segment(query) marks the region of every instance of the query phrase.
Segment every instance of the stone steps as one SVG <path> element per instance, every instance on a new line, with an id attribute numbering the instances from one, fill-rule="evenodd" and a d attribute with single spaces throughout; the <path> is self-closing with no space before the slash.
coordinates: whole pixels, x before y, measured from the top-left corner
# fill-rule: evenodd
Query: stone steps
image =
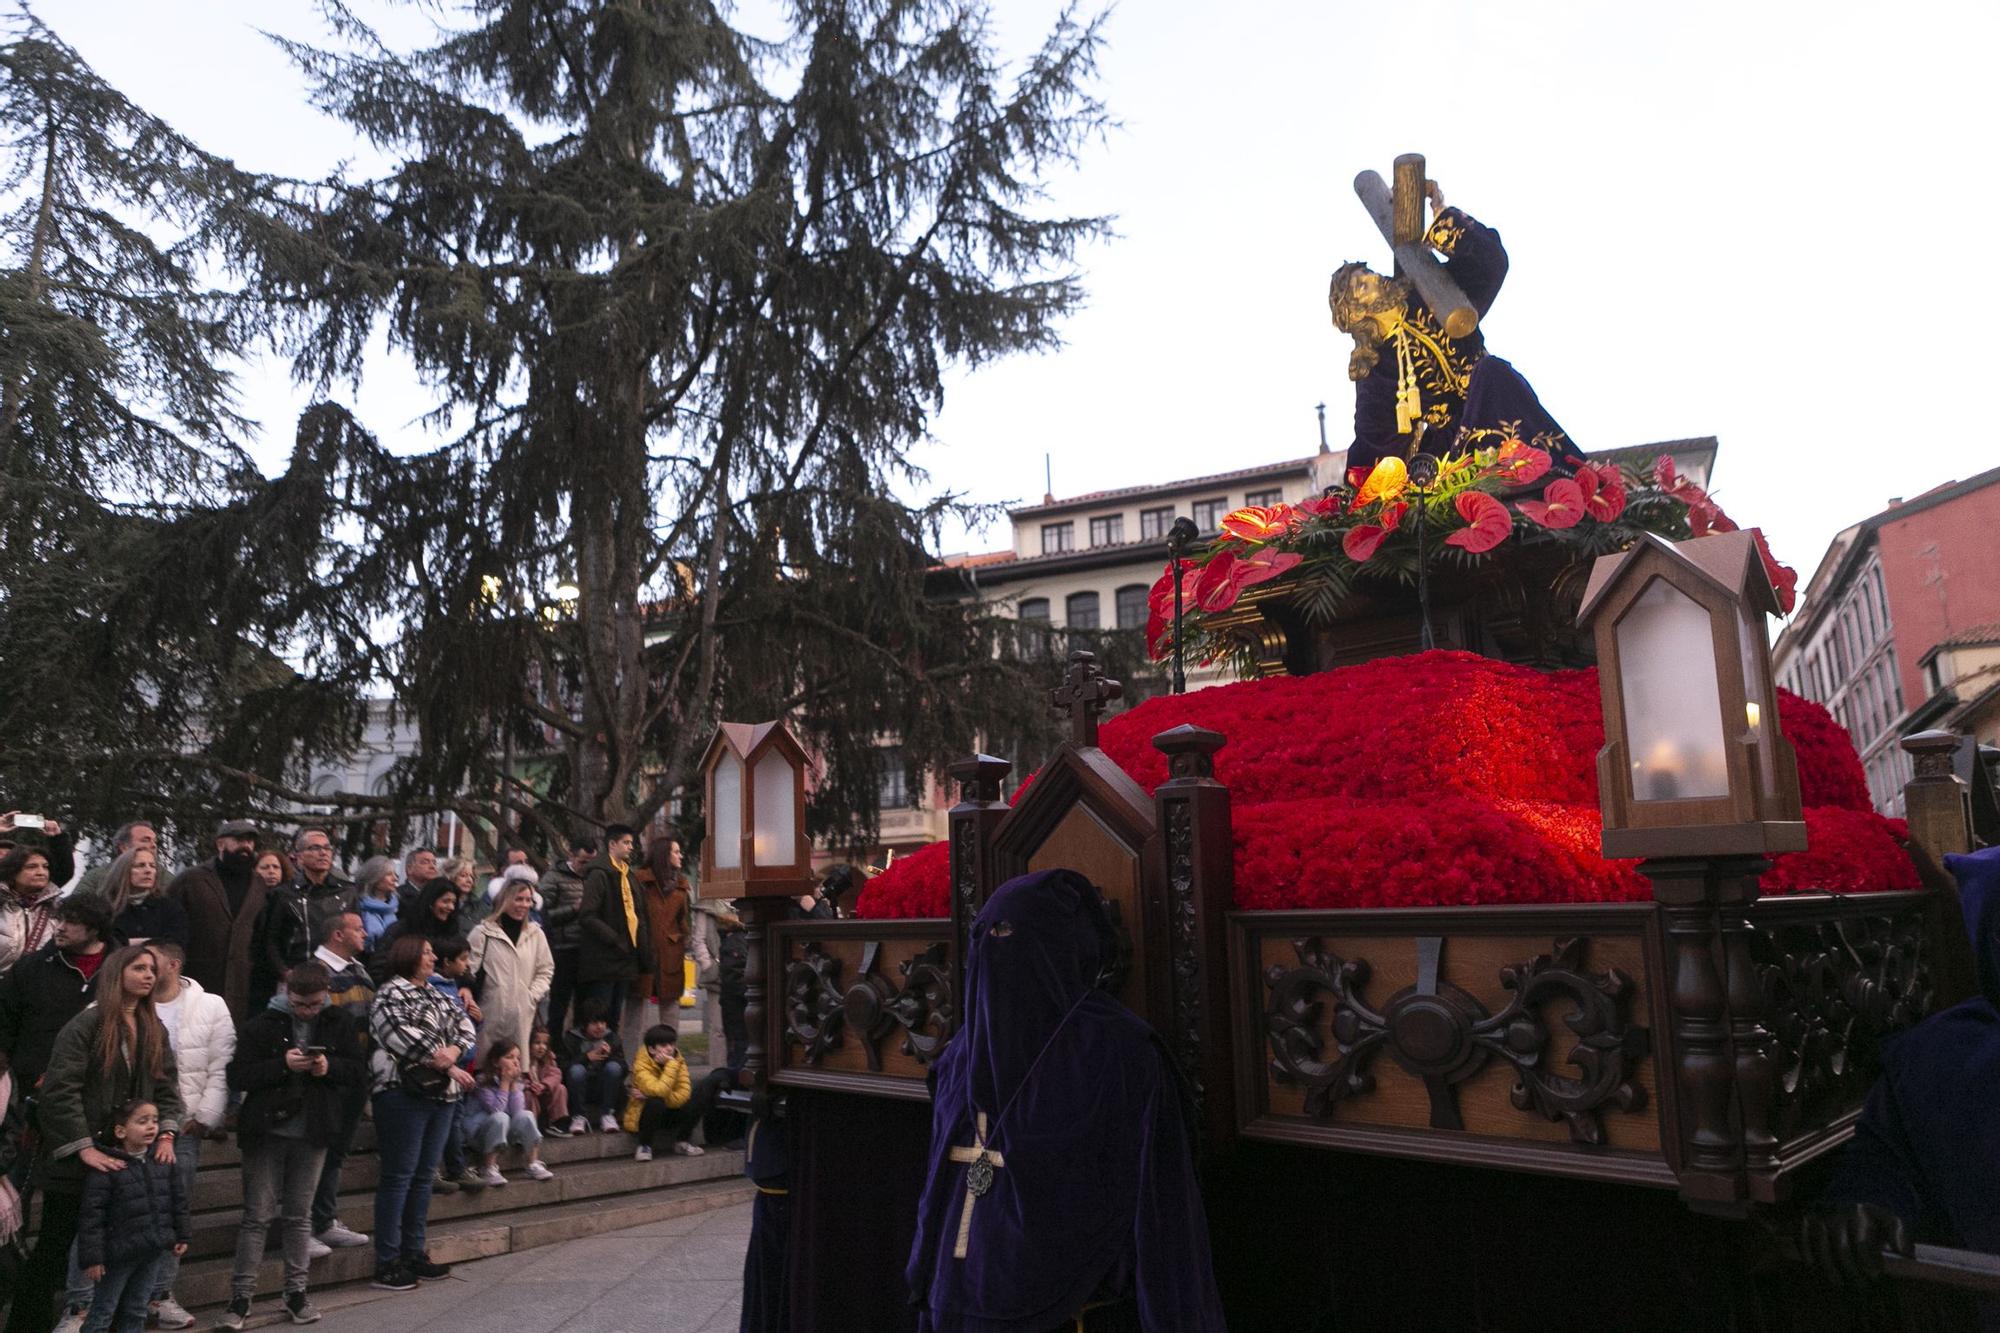
<path id="1" fill-rule="evenodd" d="M 743 1203 L 754 1196 L 754 1188 L 738 1174 L 732 1179 L 700 1179 L 635 1193 L 563 1203 L 544 1204 L 439 1221 L 435 1212 L 427 1233 L 429 1252 L 434 1262 L 456 1264 Z M 228 1301 L 232 1258 L 223 1256 L 184 1262 L 176 1289 L 179 1300 L 190 1309 L 219 1306 Z M 310 1281 L 314 1289 L 371 1280 L 375 1268 L 372 1246 L 336 1250 L 313 1263 Z M 258 1274 L 257 1290 L 260 1300 L 282 1290 L 283 1264 L 269 1252 Z M 675 1159 L 673 1165 L 700 1164 L 708 1159 Z"/>
<path id="2" fill-rule="evenodd" d="M 649 1164 L 633 1161 L 633 1135 L 594 1132 L 543 1141 L 542 1158 L 556 1174 L 550 1181 L 534 1181 L 521 1174 L 522 1153 L 509 1148 L 499 1160 L 508 1185 L 432 1196 L 427 1243 L 434 1263 L 458 1263 L 729 1206 L 753 1198 L 754 1190 L 742 1176 L 742 1152 L 711 1149 L 702 1157 L 663 1156 Z M 192 1199 L 194 1233 L 175 1293 L 189 1309 L 218 1306 L 227 1302 L 242 1198 L 240 1148 L 233 1142 L 204 1144 Z M 373 1232 L 374 1189 L 381 1176 L 373 1123 L 364 1117 L 343 1168 L 338 1214 L 353 1230 Z M 373 1279 L 373 1245 L 335 1250 L 313 1262 L 310 1281 L 314 1289 Z M 256 1284 L 260 1300 L 282 1291 L 282 1249 L 274 1228 Z"/>

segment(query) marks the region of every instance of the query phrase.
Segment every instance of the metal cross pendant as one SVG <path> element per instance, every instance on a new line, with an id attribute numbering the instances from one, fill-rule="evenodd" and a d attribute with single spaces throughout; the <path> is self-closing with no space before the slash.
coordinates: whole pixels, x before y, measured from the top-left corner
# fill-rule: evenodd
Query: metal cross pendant
<path id="1" fill-rule="evenodd" d="M 947 1152 L 950 1161 L 967 1163 L 966 1189 L 953 1253 L 955 1258 L 964 1259 L 968 1253 L 971 1221 L 976 1201 L 991 1189 L 996 1179 L 996 1170 L 1005 1167 L 1004 1155 L 986 1145 L 987 1117 L 984 1112 L 977 1112 L 974 1142 L 970 1147 L 953 1147 Z"/>

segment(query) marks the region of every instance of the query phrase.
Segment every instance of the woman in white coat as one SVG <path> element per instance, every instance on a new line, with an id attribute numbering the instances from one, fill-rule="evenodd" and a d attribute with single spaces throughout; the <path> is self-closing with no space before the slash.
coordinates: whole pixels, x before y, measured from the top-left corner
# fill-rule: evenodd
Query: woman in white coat
<path id="1" fill-rule="evenodd" d="M 549 992 L 554 974 L 553 952 L 543 929 L 529 918 L 536 898 L 533 883 L 514 881 L 504 886 L 490 915 L 475 928 L 470 937 L 470 961 L 473 975 L 479 978 L 478 998 L 484 1017 L 477 1044 L 480 1057 L 498 1041 L 515 1042 L 525 1051 L 530 1044 L 538 1006 Z"/>

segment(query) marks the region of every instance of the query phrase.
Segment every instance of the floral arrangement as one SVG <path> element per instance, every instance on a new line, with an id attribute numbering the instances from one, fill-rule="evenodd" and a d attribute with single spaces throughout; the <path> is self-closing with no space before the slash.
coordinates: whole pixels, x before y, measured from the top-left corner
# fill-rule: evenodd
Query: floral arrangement
<path id="1" fill-rule="evenodd" d="M 1541 672 L 1466 653 L 1437 651 L 1297 677 L 1275 677 L 1149 700 L 1102 724 L 1099 741 L 1106 754 L 1149 791 L 1167 778 L 1166 761 L 1150 740 L 1167 728 L 1187 722 L 1219 731 L 1229 742 L 1216 756 L 1216 776 L 1232 788 L 1236 907 L 1247 909 L 1643 900 L 1651 891 L 1632 863 L 1600 857 L 1595 758 L 1604 738 L 1596 671 Z M 1780 690 L 1779 723 L 1797 754 L 1810 848 L 1776 858 L 1762 881 L 1765 893 L 1875 891 L 1918 887 L 1902 824 L 1872 812 L 1861 765 L 1847 734 L 1822 706 Z M 948 847 L 940 843 L 899 861 L 865 888 L 859 911 L 874 918 L 947 914 Z"/>
<path id="2" fill-rule="evenodd" d="M 1171 653 L 1174 586 L 1178 574 L 1189 656 L 1206 662 L 1232 650 L 1207 631 L 1208 618 L 1228 610 L 1251 588 L 1280 578 L 1310 621 L 1331 620 L 1348 594 L 1364 579 L 1412 581 L 1424 561 L 1473 566 L 1512 539 L 1550 541 L 1573 547 L 1576 563 L 1626 547 L 1643 531 L 1678 540 L 1737 528 L 1703 488 L 1678 474 L 1670 456 L 1662 456 L 1645 478 L 1610 463 L 1577 465 L 1569 475 L 1550 477 L 1557 463 L 1544 448 L 1510 437 L 1497 446 L 1441 460 L 1434 480 L 1420 488 L 1401 457 L 1384 458 L 1369 471 L 1351 470 L 1344 487 L 1300 504 L 1239 509 L 1222 520 L 1220 533 L 1206 550 L 1166 569 L 1150 590 L 1147 645 L 1155 660 Z M 1784 609 L 1794 604 L 1797 574 L 1773 559 L 1760 531 L 1752 530 Z"/>

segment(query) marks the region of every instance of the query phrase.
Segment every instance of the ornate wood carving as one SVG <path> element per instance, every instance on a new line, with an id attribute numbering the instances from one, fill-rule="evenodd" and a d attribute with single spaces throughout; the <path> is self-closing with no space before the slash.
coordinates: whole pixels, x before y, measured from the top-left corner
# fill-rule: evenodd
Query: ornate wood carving
<path id="1" fill-rule="evenodd" d="M 1586 969 L 1587 937 L 1558 940 L 1552 952 L 1500 970 L 1498 980 L 1512 997 L 1496 1015 L 1463 989 L 1439 979 L 1444 937 L 1418 936 L 1418 979 L 1378 1008 L 1364 994 L 1371 972 L 1367 959 L 1345 959 L 1329 951 L 1318 937 L 1293 941 L 1297 967 L 1273 966 L 1266 972 L 1265 1034 L 1272 1054 L 1271 1075 L 1276 1081 L 1304 1089 L 1307 1115 L 1328 1119 L 1342 1100 L 1373 1091 L 1377 1058 L 1385 1052 L 1407 1073 L 1423 1080 L 1430 1096 L 1432 1128 L 1462 1129 L 1455 1088 L 1495 1058 L 1511 1066 L 1516 1076 L 1510 1097 L 1515 1108 L 1564 1122 L 1574 1143 L 1602 1144 L 1604 1110 L 1637 1111 L 1646 1099 L 1634 1075 L 1651 1048 L 1649 1029 L 1628 1021 L 1633 982 L 1615 967 L 1594 974 Z M 1570 1006 L 1562 1020 L 1577 1040 L 1563 1055 L 1563 1063 L 1580 1071 L 1578 1078 L 1553 1072 L 1552 1035 L 1541 1014 L 1545 1005 L 1564 1002 Z M 1337 1058 L 1328 1060 L 1319 1022 L 1329 1000 Z"/>
<path id="2" fill-rule="evenodd" d="M 876 972 L 881 943 L 872 940 L 864 946 L 862 963 L 850 980 L 841 981 L 841 961 L 827 954 L 817 941 L 808 941 L 786 968 L 784 983 L 787 1041 L 801 1047 L 804 1064 L 817 1065 L 851 1035 L 862 1045 L 870 1071 L 882 1071 L 881 1043 L 900 1029 L 903 1034 L 901 1051 L 928 1065 L 950 1036 L 956 1019 L 954 978 L 945 944 L 938 942 L 899 966 L 900 986 Z"/>
<path id="3" fill-rule="evenodd" d="M 1822 1125 L 1859 1105 L 1878 1073 L 1880 1039 L 1922 1020 L 1936 1003 L 1924 913 L 1919 907 L 1888 916 L 1753 924 L 1750 945 L 1768 1026 L 1774 1035 L 1773 1123 L 1781 1139 Z"/>

